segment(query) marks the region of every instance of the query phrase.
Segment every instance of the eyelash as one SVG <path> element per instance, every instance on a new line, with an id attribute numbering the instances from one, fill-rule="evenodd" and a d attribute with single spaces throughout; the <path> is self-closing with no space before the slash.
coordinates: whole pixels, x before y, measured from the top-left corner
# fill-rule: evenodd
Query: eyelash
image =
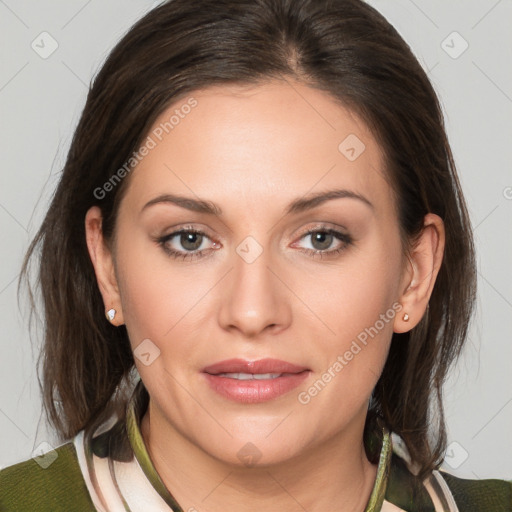
<path id="1" fill-rule="evenodd" d="M 172 239 L 182 234 L 196 234 L 209 238 L 207 234 L 201 231 L 191 228 L 183 228 L 162 237 L 156 239 L 157 243 L 160 245 L 167 255 L 175 259 L 188 260 L 198 259 L 204 257 L 204 253 L 212 251 L 212 249 L 208 249 L 194 252 L 182 252 L 171 249 L 166 245 Z M 353 243 L 352 238 L 348 235 L 340 232 L 334 229 L 320 226 L 316 228 L 309 230 L 301 235 L 300 239 L 316 233 L 324 233 L 335 237 L 344 243 L 339 249 L 323 250 L 301 249 L 301 251 L 314 257 L 319 256 L 321 260 L 326 256 L 332 257 L 337 255 L 344 251 L 349 246 Z"/>

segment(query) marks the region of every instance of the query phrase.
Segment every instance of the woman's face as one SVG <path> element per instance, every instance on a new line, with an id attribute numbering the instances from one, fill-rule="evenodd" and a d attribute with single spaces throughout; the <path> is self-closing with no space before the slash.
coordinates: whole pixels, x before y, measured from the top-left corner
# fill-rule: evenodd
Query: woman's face
<path id="1" fill-rule="evenodd" d="M 149 131 L 145 154 L 133 172 L 119 211 L 115 249 L 115 270 L 122 310 L 139 373 L 151 397 L 151 424 L 183 438 L 219 460 L 240 465 L 251 459 L 265 464 L 283 461 L 350 432 L 362 432 L 369 398 L 385 362 L 395 321 L 403 315 L 398 299 L 405 283 L 399 229 L 392 191 L 384 176 L 383 153 L 364 123 L 325 93 L 294 82 L 273 82 L 256 87 L 224 86 L 200 90 L 167 109 Z"/>

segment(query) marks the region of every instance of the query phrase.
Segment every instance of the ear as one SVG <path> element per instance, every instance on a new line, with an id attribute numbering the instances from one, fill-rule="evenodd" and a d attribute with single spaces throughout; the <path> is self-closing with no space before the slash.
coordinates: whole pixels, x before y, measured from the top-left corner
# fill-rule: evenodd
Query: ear
<path id="1" fill-rule="evenodd" d="M 95 272 L 98 286 L 104 302 L 105 312 L 113 308 L 116 312 L 115 316 L 111 323 L 116 326 L 124 324 L 123 315 L 117 279 L 115 275 L 115 270 L 113 257 L 104 239 L 102 229 L 102 214 L 99 207 L 95 206 L 89 209 L 85 217 L 85 224 L 86 240 L 89 253 Z"/>
<path id="2" fill-rule="evenodd" d="M 423 229 L 421 234 L 411 251 L 406 270 L 403 276 L 401 286 L 402 294 L 399 300 L 403 307 L 399 315 L 395 316 L 394 327 L 394 332 L 400 333 L 409 331 L 419 323 L 425 313 L 443 258 L 445 242 L 445 235 L 444 224 L 441 218 L 437 215 L 429 213 L 425 216 Z M 403 319 L 406 312 L 408 316 L 408 322 Z"/>

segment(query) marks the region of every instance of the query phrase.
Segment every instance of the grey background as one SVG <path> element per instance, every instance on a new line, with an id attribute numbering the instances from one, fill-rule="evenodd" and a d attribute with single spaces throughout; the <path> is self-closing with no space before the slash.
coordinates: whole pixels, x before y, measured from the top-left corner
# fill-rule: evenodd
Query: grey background
<path id="1" fill-rule="evenodd" d="M 498 477 L 512 479 L 512 337 L 512 274 L 509 267 L 512 260 L 512 175 L 510 167 L 512 149 L 512 0 L 371 0 L 371 4 L 381 11 L 401 33 L 428 72 L 443 103 L 448 131 L 472 219 L 478 251 L 479 281 L 478 309 L 464 356 L 453 370 L 445 388 L 446 408 L 450 446 L 444 466 L 454 474 L 470 478 Z M 22 257 L 39 224 L 59 176 L 76 122 L 85 102 L 89 81 L 112 47 L 135 20 L 158 3 L 141 0 L 68 0 L 0 0 L 0 162 L 0 317 L 1 321 L 0 462 L 1 468 L 30 457 L 38 446 L 57 445 L 41 414 L 41 403 L 34 365 L 38 345 L 31 346 L 26 301 L 17 306 L 16 286 Z M 52 48 L 52 37 L 59 47 L 45 59 L 40 56 Z"/>

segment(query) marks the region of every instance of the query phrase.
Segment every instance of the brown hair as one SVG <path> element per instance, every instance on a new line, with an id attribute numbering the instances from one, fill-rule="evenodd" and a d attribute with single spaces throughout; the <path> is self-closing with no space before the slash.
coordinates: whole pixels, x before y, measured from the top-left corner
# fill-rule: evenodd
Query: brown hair
<path id="1" fill-rule="evenodd" d="M 422 475 L 439 465 L 447 443 L 442 404 L 442 385 L 449 367 L 462 350 L 475 299 L 476 277 L 473 240 L 469 219 L 445 131 L 440 104 L 425 73 L 401 36 L 375 9 L 358 0 L 171 0 L 154 9 L 137 22 L 114 48 L 92 83 L 56 192 L 41 227 L 30 246 L 23 264 L 22 277 L 28 278 L 29 261 L 40 247 L 38 278 L 45 311 L 44 347 L 41 353 L 44 409 L 63 440 L 101 421 L 114 410 L 123 415 L 127 395 L 120 392 L 135 365 L 125 327 L 113 327 L 104 317 L 104 307 L 86 245 L 84 217 L 91 205 L 102 208 L 104 237 L 111 243 L 115 228 L 116 214 L 129 178 L 99 199 L 96 193 L 139 147 L 156 118 L 167 106 L 201 88 L 231 83 L 252 84 L 289 77 L 326 92 L 362 117 L 376 136 L 386 154 L 386 171 L 395 194 L 405 253 L 422 230 L 424 216 L 430 211 L 444 219 L 446 234 L 445 254 L 426 315 L 411 332 L 393 335 L 389 356 L 372 397 L 369 418 L 379 417 L 404 440 Z M 29 285 L 32 308 L 35 297 Z"/>

